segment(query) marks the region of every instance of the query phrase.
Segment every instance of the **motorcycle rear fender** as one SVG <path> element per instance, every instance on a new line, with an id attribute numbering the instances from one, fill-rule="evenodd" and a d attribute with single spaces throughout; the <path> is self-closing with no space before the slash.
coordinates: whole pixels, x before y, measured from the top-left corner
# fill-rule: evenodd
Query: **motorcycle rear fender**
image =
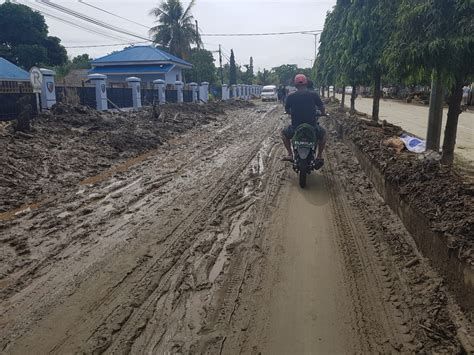
<path id="1" fill-rule="evenodd" d="M 297 152 L 300 159 L 305 159 L 307 158 L 311 151 L 311 147 L 303 146 L 298 146 L 297 148 Z"/>

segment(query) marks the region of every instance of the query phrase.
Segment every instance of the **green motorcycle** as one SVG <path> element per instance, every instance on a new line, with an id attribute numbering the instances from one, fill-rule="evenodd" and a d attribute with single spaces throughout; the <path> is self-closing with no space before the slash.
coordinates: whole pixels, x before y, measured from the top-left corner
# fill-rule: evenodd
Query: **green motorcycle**
<path id="1" fill-rule="evenodd" d="M 304 123 L 298 126 L 292 139 L 293 161 L 293 168 L 299 175 L 299 184 L 301 188 L 305 188 L 307 175 L 318 168 L 315 164 L 315 156 L 317 144 L 318 143 L 315 129 L 312 125 Z"/>

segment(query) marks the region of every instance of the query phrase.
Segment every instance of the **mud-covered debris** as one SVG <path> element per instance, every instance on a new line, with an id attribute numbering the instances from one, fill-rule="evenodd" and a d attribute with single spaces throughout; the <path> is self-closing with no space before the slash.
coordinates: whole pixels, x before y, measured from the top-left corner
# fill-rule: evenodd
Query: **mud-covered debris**
<path id="1" fill-rule="evenodd" d="M 391 147 L 384 144 L 387 140 L 399 135 L 403 131 L 401 127 L 386 122 L 382 124 L 374 122 L 355 116 L 349 116 L 339 113 L 334 110 L 331 117 L 338 120 L 342 124 L 344 132 L 372 161 L 374 165 L 384 173 L 386 180 L 396 185 L 400 194 L 404 199 L 430 220 L 432 229 L 453 236 L 454 243 L 452 247 L 462 247 L 463 255 L 467 256 L 474 245 L 474 199 L 472 193 L 472 185 L 451 169 L 445 167 L 439 163 L 439 155 L 433 152 L 420 155 L 404 150 L 397 154 Z M 326 120 L 330 124 L 332 120 Z"/>
<path id="2" fill-rule="evenodd" d="M 85 178 L 98 174 L 103 170 L 119 162 L 155 148 L 171 137 L 189 130 L 215 121 L 228 110 L 229 111 L 243 107 L 254 107 L 253 103 L 242 101 L 202 104 L 169 104 L 160 106 L 160 118 L 156 120 L 152 107 L 130 112 L 99 112 L 86 106 L 57 103 L 50 111 L 46 111 L 33 121 L 31 130 L 28 134 L 14 133 L 14 127 L 9 123 L 2 123 L 0 130 L 0 148 L 2 155 L 0 162 L 0 213 L 9 211 L 24 204 L 37 201 L 43 196 L 56 192 L 67 186 L 75 185 Z"/>

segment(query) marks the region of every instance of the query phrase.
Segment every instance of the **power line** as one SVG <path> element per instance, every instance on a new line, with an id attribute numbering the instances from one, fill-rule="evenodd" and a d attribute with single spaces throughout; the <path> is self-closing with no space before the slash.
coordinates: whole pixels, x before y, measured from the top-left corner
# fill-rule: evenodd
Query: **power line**
<path id="1" fill-rule="evenodd" d="M 82 4 L 90 7 L 95 9 L 113 16 L 124 20 L 137 25 L 148 29 L 149 30 L 151 28 L 135 21 L 131 20 L 119 15 L 113 13 L 107 10 L 103 9 L 99 7 L 88 3 L 83 0 L 78 0 L 78 2 Z"/>
<path id="2" fill-rule="evenodd" d="M 201 36 L 222 36 L 220 37 L 227 36 L 235 36 L 233 37 L 242 36 L 268 36 L 281 35 L 302 34 L 313 34 L 317 32 L 322 32 L 322 30 L 309 30 L 305 31 L 301 31 L 279 32 L 257 33 L 240 33 L 212 34 L 208 34 L 202 33 Z"/>
<path id="3" fill-rule="evenodd" d="M 68 8 L 54 3 L 49 0 L 38 0 L 40 3 L 53 8 L 59 11 L 93 24 L 113 31 L 143 40 L 150 40 L 149 38 L 136 34 L 115 26 L 108 24 L 104 22 L 88 16 L 81 13 L 77 11 L 72 10 Z"/>
<path id="4" fill-rule="evenodd" d="M 129 45 L 142 44 L 150 42 L 148 41 L 143 41 L 139 42 L 134 42 L 118 43 L 114 44 L 98 45 L 87 45 L 69 46 L 64 47 L 68 49 L 79 48 L 90 48 L 109 47 L 118 46 Z"/>
<path id="5" fill-rule="evenodd" d="M 93 28 L 82 25 L 57 16 L 47 12 L 41 7 L 38 5 L 33 6 L 25 1 L 25 5 L 39 12 L 45 16 L 52 18 L 59 21 L 81 29 L 91 33 L 115 40 L 126 41 L 126 38 L 124 38 L 111 34 L 106 33 Z"/>

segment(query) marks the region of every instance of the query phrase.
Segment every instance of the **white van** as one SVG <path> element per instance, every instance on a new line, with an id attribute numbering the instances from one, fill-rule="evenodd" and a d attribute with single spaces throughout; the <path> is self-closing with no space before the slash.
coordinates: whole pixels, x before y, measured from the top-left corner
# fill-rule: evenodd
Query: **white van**
<path id="1" fill-rule="evenodd" d="M 268 85 L 263 87 L 261 94 L 262 101 L 278 101 L 278 97 L 277 88 L 275 85 Z"/>

